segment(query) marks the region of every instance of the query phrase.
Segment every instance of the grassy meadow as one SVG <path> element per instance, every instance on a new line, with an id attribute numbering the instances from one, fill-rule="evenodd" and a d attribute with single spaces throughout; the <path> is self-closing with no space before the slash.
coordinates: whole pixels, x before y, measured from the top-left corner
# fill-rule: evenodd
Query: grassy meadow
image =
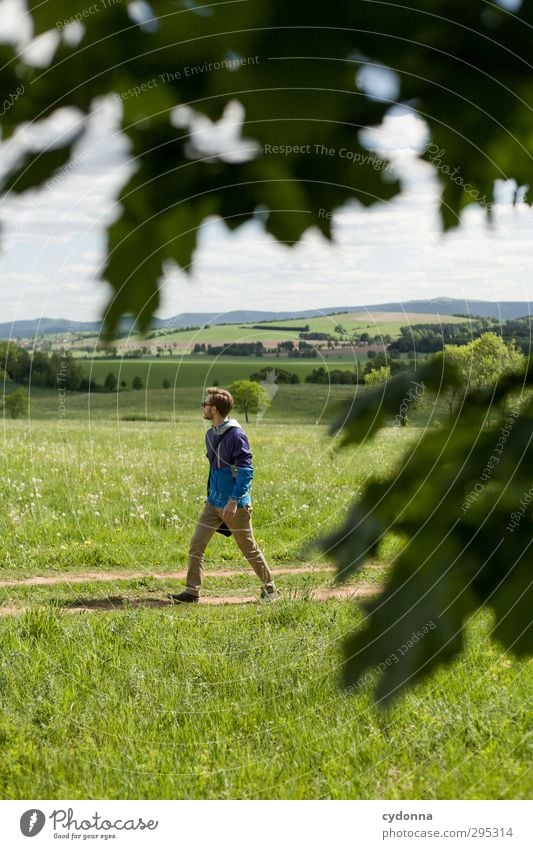
<path id="1" fill-rule="evenodd" d="M 531 754 L 526 705 L 531 686 L 531 666 L 511 659 L 489 640 L 490 616 L 481 613 L 469 624 L 466 656 L 417 687 L 387 713 L 379 711 L 371 699 L 371 680 L 350 696 L 339 689 L 343 638 L 361 622 L 365 611 L 354 599 L 315 600 L 314 590 L 333 586 L 332 562 L 322 550 L 303 551 L 304 545 L 335 526 L 368 478 L 392 469 L 416 444 L 423 428 L 389 428 L 363 447 L 338 452 L 325 426 L 314 419 L 289 420 L 290 398 L 282 406 L 288 414 L 248 425 L 256 469 L 253 492 L 255 533 L 275 570 L 283 599 L 275 605 L 168 606 L 165 592 L 180 585 L 170 574 L 184 568 L 191 531 L 205 496 L 204 429 L 196 403 L 185 416 L 167 421 L 124 421 L 111 406 L 107 411 L 73 407 L 77 393 L 68 394 L 66 419 L 57 419 L 57 399 L 43 394 L 37 404 L 55 403 L 55 416 L 4 422 L 0 501 L 0 608 L 11 613 L 0 618 L 0 795 L 4 798 L 526 798 L 531 791 Z M 216 535 L 207 551 L 205 596 L 257 596 L 259 585 L 231 541 Z M 349 587 L 379 587 L 402 540 L 386 537 L 378 561 L 351 578 Z M 54 579 L 56 583 L 30 584 L 33 576 Z M 123 394 L 152 399 L 152 391 Z"/>
<path id="2" fill-rule="evenodd" d="M 162 422 L 91 421 L 80 428 L 80 422 L 5 421 L 3 436 L 3 466 L 0 481 L 0 561 L 3 576 L 25 576 L 95 569 L 174 570 L 185 563 L 191 529 L 205 499 L 207 468 L 204 445 L 205 426 L 198 411 L 196 421 Z M 274 565 L 313 560 L 298 549 L 317 534 L 330 530 L 373 471 L 391 469 L 404 447 L 417 438 L 418 431 L 394 428 L 394 451 L 390 450 L 391 436 L 385 431 L 376 442 L 354 451 L 335 452 L 335 445 L 322 425 L 259 424 L 248 425 L 256 469 L 253 487 L 254 513 L 258 539 L 265 546 Z M 211 559 L 212 566 L 242 563 L 233 543 L 218 535 Z M 315 556 L 323 562 L 323 553 Z"/>
<path id="3" fill-rule="evenodd" d="M 147 422 L 158 421 L 175 423 L 197 421 L 200 414 L 200 403 L 204 396 L 206 386 L 171 387 L 167 389 L 145 387 L 140 390 L 124 389 L 119 392 L 70 392 L 62 397 L 61 421 L 77 423 L 81 421 L 87 424 L 94 420 L 109 422 L 130 420 Z M 260 419 L 265 423 L 306 424 L 329 423 L 346 402 L 354 399 L 354 388 L 358 392 L 365 392 L 363 386 L 335 385 L 299 384 L 279 386 L 271 405 Z M 57 424 L 60 420 L 58 393 L 51 389 L 32 388 L 30 394 L 29 420 L 34 422 L 45 419 Z M 235 416 L 244 421 L 244 417 L 239 411 L 235 411 Z M 256 416 L 252 414 L 250 425 L 255 421 Z"/>
<path id="4" fill-rule="evenodd" d="M 339 689 L 340 648 L 344 635 L 361 622 L 361 612 L 353 602 L 288 601 L 265 607 L 259 606 L 140 610 L 70 616 L 51 607 L 2 622 L 0 737 L 3 753 L 0 763 L 0 792 L 4 798 L 139 798 L 424 799 L 527 798 L 531 757 L 525 706 L 532 681 L 526 664 L 511 662 L 487 641 L 490 624 L 485 616 L 474 620 L 469 630 L 469 647 L 464 659 L 419 686 L 389 712 L 378 712 L 370 697 L 370 681 L 352 696 Z"/>

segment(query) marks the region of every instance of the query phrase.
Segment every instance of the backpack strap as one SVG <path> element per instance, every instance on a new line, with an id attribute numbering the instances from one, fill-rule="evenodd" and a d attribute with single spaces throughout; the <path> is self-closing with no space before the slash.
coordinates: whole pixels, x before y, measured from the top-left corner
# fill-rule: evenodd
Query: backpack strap
<path id="1" fill-rule="evenodd" d="M 225 523 L 222 523 L 216 531 L 222 535 L 228 537 L 232 535 L 232 533 Z M 229 432 L 232 428 L 238 425 L 231 425 L 227 427 L 221 435 L 217 445 L 217 451 L 219 446 L 227 432 Z M 211 472 L 211 467 L 210 465 L 207 486 L 207 497 L 209 497 L 210 486 Z M 235 466 L 231 466 L 231 472 L 234 479 L 236 478 L 237 474 L 237 469 Z"/>

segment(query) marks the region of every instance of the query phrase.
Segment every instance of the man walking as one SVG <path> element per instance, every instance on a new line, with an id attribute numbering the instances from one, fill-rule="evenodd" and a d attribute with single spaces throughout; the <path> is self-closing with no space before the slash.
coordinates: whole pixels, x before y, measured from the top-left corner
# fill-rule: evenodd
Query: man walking
<path id="1" fill-rule="evenodd" d="M 261 600 L 273 601 L 279 598 L 268 564 L 253 535 L 250 489 L 253 476 L 252 455 L 247 437 L 237 421 L 228 417 L 233 405 L 233 398 L 228 391 L 215 387 L 208 389 L 202 405 L 204 419 L 211 422 L 212 426 L 206 433 L 207 456 L 210 466 L 207 500 L 194 532 L 190 547 L 185 591 L 169 597 L 176 602 L 198 602 L 203 576 L 204 551 L 212 536 L 217 531 L 233 536 L 238 546 L 262 583 Z"/>

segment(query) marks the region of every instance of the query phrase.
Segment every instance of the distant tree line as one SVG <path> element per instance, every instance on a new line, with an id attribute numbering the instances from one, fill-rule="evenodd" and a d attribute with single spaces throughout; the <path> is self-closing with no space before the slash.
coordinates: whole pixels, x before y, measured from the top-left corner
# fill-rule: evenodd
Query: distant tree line
<path id="1" fill-rule="evenodd" d="M 261 324 L 252 325 L 252 329 L 256 329 L 273 331 L 290 332 L 304 332 L 309 331 L 310 327 L 309 324 L 302 326 L 280 326 Z"/>
<path id="2" fill-rule="evenodd" d="M 240 356 L 261 357 L 267 354 L 272 353 L 276 355 L 285 354 L 289 357 L 295 358 L 302 357 L 309 358 L 314 358 L 318 356 L 316 349 L 311 345 L 304 341 L 300 341 L 297 348 L 292 340 L 287 340 L 279 343 L 274 349 L 264 347 L 262 342 L 253 342 L 243 343 L 239 342 L 227 343 L 220 345 L 214 345 L 202 343 L 196 343 L 193 348 L 193 354 L 204 354 L 208 356 Z"/>
<path id="3" fill-rule="evenodd" d="M 298 384 L 301 382 L 300 377 L 297 373 L 292 372 L 282 369 L 267 367 L 251 375 L 249 379 L 252 381 L 259 382 L 266 381 L 270 372 L 275 371 L 275 378 L 273 382 L 277 384 Z"/>
<path id="4" fill-rule="evenodd" d="M 481 317 L 476 317 L 464 323 L 446 323 L 441 325 L 429 324 L 419 324 L 400 327 L 400 337 L 389 345 L 387 350 L 390 354 L 397 353 L 408 353 L 429 354 L 441 351 L 445 345 L 451 345 L 460 346 L 467 345 L 489 331 L 496 331 L 504 342 L 515 342 L 525 355 L 529 355 L 531 348 L 531 317 L 502 321 Z"/>
<path id="5" fill-rule="evenodd" d="M 179 333 L 184 332 L 201 330 L 206 328 L 199 326 L 179 326 L 181 327 L 160 328 L 153 331 L 146 335 L 146 339 L 153 339 L 171 335 L 175 333 Z"/>
<path id="6" fill-rule="evenodd" d="M 310 339 L 320 341 L 326 341 L 330 340 L 333 341 L 336 339 L 331 334 L 326 332 L 311 331 L 309 332 L 301 332 L 299 335 L 300 339 Z"/>
<path id="7" fill-rule="evenodd" d="M 82 368 L 72 356 L 70 352 L 53 352 L 49 354 L 39 351 L 31 353 L 12 341 L 1 341 L 0 346 L 0 375 L 3 380 L 22 385 L 43 388 L 57 388 L 81 392 L 116 391 L 119 387 L 117 378 L 113 372 L 109 372 L 102 384 L 98 384 L 94 379 L 84 376 Z M 143 389 L 143 381 L 138 375 L 132 379 L 132 389 Z M 127 382 L 123 378 L 120 382 L 120 388 L 126 388 Z M 163 388 L 167 388 L 171 385 L 168 380 L 163 380 Z M 4 403 L 5 409 L 11 410 L 10 406 L 14 401 Z"/>
<path id="8" fill-rule="evenodd" d="M 24 348 L 11 341 L 0 342 L 0 364 L 8 379 L 14 383 L 39 387 L 55 387 L 59 385 L 63 388 L 73 391 L 86 389 L 86 383 L 81 366 L 75 361 L 69 352 L 53 352 L 49 354 L 44 352 L 38 351 L 31 354 Z"/>
<path id="9" fill-rule="evenodd" d="M 386 369 L 388 375 L 392 376 L 401 372 L 414 370 L 415 363 L 407 359 L 400 362 L 392 360 L 382 353 L 378 353 L 361 370 L 351 369 L 328 369 L 322 366 L 319 367 L 306 376 L 305 381 L 309 383 L 328 384 L 363 384 L 367 385 L 372 382 L 374 373 L 382 375 Z M 370 374 L 371 378 L 367 379 Z"/>
<path id="10" fill-rule="evenodd" d="M 204 352 L 209 356 L 229 355 L 230 356 L 245 356 L 262 357 L 264 353 L 264 345 L 260 342 L 253 342 L 245 343 L 236 342 L 232 343 L 224 343 L 219 346 L 214 346 L 210 344 L 204 345 L 201 350 L 196 350 L 198 346 L 195 345 L 194 353 Z"/>

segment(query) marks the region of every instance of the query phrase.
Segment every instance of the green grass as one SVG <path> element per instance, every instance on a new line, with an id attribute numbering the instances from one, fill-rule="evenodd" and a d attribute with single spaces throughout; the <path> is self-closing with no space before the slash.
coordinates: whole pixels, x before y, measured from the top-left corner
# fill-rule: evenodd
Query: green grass
<path id="1" fill-rule="evenodd" d="M 527 798 L 531 795 L 530 664 L 509 659 L 490 639 L 490 616 L 480 616 L 468 626 L 466 655 L 412 691 L 387 714 L 372 704 L 369 681 L 349 697 L 338 688 L 344 637 L 362 622 L 362 608 L 352 601 L 310 599 L 313 588 L 333 585 L 326 553 L 303 547 L 337 525 L 367 480 L 393 470 L 421 436 L 421 428 L 388 428 L 363 446 L 338 453 L 324 426 L 290 419 L 292 394 L 285 399 L 286 421 L 262 421 L 248 426 L 256 470 L 253 488 L 255 533 L 272 566 L 314 566 L 310 574 L 278 577 L 284 600 L 272 606 L 156 606 L 177 583 L 164 574 L 184 569 L 191 532 L 205 497 L 204 425 L 195 406 L 173 422 L 128 422 L 120 418 L 126 407 L 104 409 L 75 413 L 75 393 L 67 395 L 66 420 L 58 424 L 56 398 L 44 392 L 37 403 L 49 404 L 49 419 L 4 420 L 0 477 L 0 579 L 21 579 L 36 575 L 57 576 L 58 585 L 0 587 L 0 607 L 30 608 L 29 612 L 0 619 L 0 796 L 4 798 L 384 798 Z M 256 595 L 260 586 L 232 542 L 216 535 L 207 551 L 205 591 L 208 595 Z M 350 579 L 349 587 L 383 582 L 388 571 L 376 563 Z M 141 573 L 141 577 L 72 583 L 69 578 L 89 572 Z M 401 549 L 401 539 L 386 536 L 379 552 L 384 565 Z M 69 609 L 83 603 L 96 608 L 74 616 Z M 238 570 L 231 578 L 215 574 L 221 568 Z M 119 609 L 98 610 L 98 603 Z M 93 396 L 108 403 L 112 396 Z"/>
<path id="2" fill-rule="evenodd" d="M 92 420 L 87 426 L 70 420 L 60 428 L 55 421 L 4 421 L 0 484 L 0 577 L 96 570 L 172 571 L 184 567 L 192 528 L 204 503 L 207 473 L 204 444 L 205 425 L 198 416 L 197 421 L 181 421 L 174 424 Z M 334 455 L 334 443 L 323 426 L 261 423 L 247 427 L 256 469 L 252 493 L 257 536 L 273 565 L 324 560 L 323 553 L 305 554 L 302 546 L 337 524 L 369 475 L 391 468 L 417 436 L 417 430 L 395 428 L 384 432 L 374 443 Z M 232 541 L 218 535 L 209 550 L 208 563 L 226 566 L 243 562 Z M 383 556 L 390 557 L 397 543 L 385 541 Z"/>
<path id="3" fill-rule="evenodd" d="M 389 712 L 380 714 L 370 700 L 370 681 L 350 696 L 338 688 L 343 636 L 361 621 L 361 612 L 352 602 L 283 602 L 270 606 L 139 610 L 70 616 L 52 608 L 1 621 L 0 686 L 0 795 L 4 798 L 278 799 L 326 798 L 439 799 L 529 798 L 531 790 L 531 752 L 526 704 L 531 691 L 531 666 L 511 661 L 488 643 L 489 617 L 480 617 L 470 626 L 467 656 L 413 690 Z"/>
<path id="4" fill-rule="evenodd" d="M 90 393 L 68 392 L 62 398 L 63 406 L 61 413 L 63 421 L 83 420 L 87 423 L 94 420 L 118 421 L 122 420 L 179 422 L 197 420 L 200 414 L 200 403 L 205 395 L 204 387 L 200 386 L 167 389 L 153 388 L 137 390 L 122 390 L 117 393 L 94 392 Z M 354 397 L 354 386 L 333 386 L 310 384 L 280 386 L 269 408 L 261 419 L 266 423 L 314 423 L 318 421 L 329 422 L 337 412 L 337 405 Z M 59 397 L 56 391 L 48 389 L 32 388 L 30 394 L 30 416 L 32 420 L 48 419 L 58 422 L 60 414 Z M 244 416 L 236 409 L 233 415 L 245 422 Z M 364 393 L 364 387 L 358 387 L 357 392 Z M 257 417 L 251 415 L 252 427 Z"/>

